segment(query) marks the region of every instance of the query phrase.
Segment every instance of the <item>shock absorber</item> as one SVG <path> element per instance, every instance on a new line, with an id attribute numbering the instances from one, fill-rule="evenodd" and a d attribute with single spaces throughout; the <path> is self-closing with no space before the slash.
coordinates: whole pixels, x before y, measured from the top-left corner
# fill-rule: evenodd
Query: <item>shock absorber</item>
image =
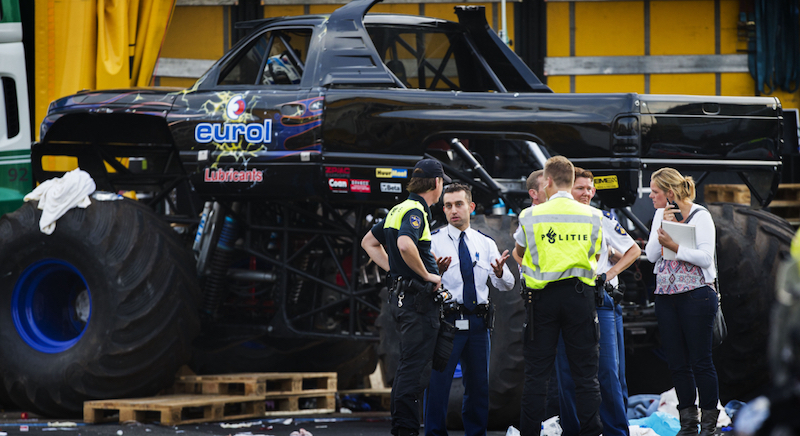
<path id="1" fill-rule="evenodd" d="M 212 318 L 215 314 L 224 296 L 227 271 L 230 265 L 236 239 L 238 227 L 236 222 L 231 216 L 225 216 L 223 226 L 211 260 L 211 264 L 209 270 L 206 280 L 204 304 L 201 313 L 205 318 Z"/>

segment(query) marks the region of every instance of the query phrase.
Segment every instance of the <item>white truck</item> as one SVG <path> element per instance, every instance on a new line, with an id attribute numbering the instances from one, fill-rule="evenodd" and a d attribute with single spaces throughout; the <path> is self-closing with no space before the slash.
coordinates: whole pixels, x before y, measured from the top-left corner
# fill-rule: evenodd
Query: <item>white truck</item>
<path id="1" fill-rule="evenodd" d="M 31 130 L 29 119 L 29 108 L 24 49 L 22 39 L 22 27 L 20 10 L 17 0 L 0 0 L 0 210 L 0 214 L 15 210 L 21 205 L 22 197 L 32 188 L 32 180 L 30 160 Z"/>

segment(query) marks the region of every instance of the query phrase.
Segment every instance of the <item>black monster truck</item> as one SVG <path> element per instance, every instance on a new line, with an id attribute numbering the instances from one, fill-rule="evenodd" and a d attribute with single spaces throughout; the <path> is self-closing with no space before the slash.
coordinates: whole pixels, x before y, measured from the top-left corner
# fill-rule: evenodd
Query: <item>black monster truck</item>
<path id="1" fill-rule="evenodd" d="M 53 102 L 41 128 L 41 141 L 31 147 L 35 179 L 40 182 L 63 174 L 52 162 L 70 158 L 92 175 L 101 191 L 132 191 L 139 200 L 93 201 L 91 207 L 68 211 L 49 237 L 39 232 L 37 204 L 30 203 L 0 219 L 0 341 L 1 400 L 52 416 L 79 414 L 87 399 L 151 395 L 170 384 L 179 366 L 188 363 L 199 373 L 282 370 L 339 370 L 341 386 L 375 370 L 375 343 L 390 381 L 397 347 L 389 318 L 381 313 L 384 274 L 360 250 L 361 235 L 402 197 L 410 168 L 424 155 L 440 159 L 451 177 L 472 185 L 480 211 L 472 223 L 497 238 L 499 247 L 511 247 L 515 217 L 489 214 L 501 203 L 517 213 L 527 202 L 524 178 L 550 155 L 561 154 L 595 173 L 602 206 L 616 208 L 644 238 L 648 230 L 630 211 L 654 169 L 669 165 L 710 180 L 718 173 L 736 174 L 750 186 L 756 207 L 767 206 L 776 189 L 781 170 L 782 112 L 778 99 L 614 94 L 553 94 L 488 27 L 482 7 L 456 7 L 459 23 L 415 16 L 365 15 L 376 0 L 357 0 L 328 15 L 268 19 L 247 23 L 253 31 L 204 74 L 190 90 L 143 89 L 82 92 Z M 784 221 L 766 213 L 735 205 L 712 205 L 718 229 L 722 290 L 731 336 L 718 351 L 723 394 L 736 397 L 766 379 L 766 321 L 777 257 L 785 250 L 792 233 Z M 503 426 L 517 419 L 522 376 L 522 303 L 517 292 L 493 293 L 498 312 L 491 363 L 492 426 Z M 654 344 L 649 265 L 642 262 L 639 274 L 627 274 L 626 317 L 631 346 Z"/>

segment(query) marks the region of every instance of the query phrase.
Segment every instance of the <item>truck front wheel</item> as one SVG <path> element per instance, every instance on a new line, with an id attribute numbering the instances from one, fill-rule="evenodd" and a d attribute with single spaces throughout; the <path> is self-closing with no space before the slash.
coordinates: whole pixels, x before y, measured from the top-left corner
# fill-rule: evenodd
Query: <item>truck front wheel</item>
<path id="1" fill-rule="evenodd" d="M 11 400 L 21 407 L 49 416 L 80 416 L 84 400 L 152 395 L 171 384 L 178 367 L 189 361 L 191 341 L 200 330 L 196 307 L 200 291 L 191 256 L 168 226 L 148 208 L 129 200 L 93 202 L 87 209 L 73 209 L 60 219 L 52 236 L 41 233 L 38 224 L 41 213 L 33 202 L 0 219 L 0 276 L 4 277 L 0 284 L 0 378 Z"/>
<path id="2" fill-rule="evenodd" d="M 782 258 L 788 257 L 789 247 L 794 233 L 791 227 L 785 220 L 767 212 L 750 209 L 742 205 L 727 203 L 717 203 L 707 207 L 713 216 L 717 234 L 718 274 L 722 297 L 722 306 L 728 328 L 728 337 L 714 352 L 715 365 L 718 373 L 720 396 L 723 404 L 732 399 L 746 400 L 760 393 L 763 388 L 768 385 L 770 377 L 767 359 L 767 347 L 769 332 L 770 312 L 775 300 L 775 281 Z"/>

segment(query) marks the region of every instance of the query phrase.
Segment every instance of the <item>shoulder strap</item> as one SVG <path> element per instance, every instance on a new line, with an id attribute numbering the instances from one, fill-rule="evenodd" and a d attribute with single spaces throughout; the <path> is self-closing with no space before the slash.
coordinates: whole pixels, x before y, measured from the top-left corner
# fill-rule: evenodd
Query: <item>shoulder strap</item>
<path id="1" fill-rule="evenodd" d="M 721 301 L 721 294 L 719 288 L 719 270 L 717 260 L 716 247 L 714 253 L 714 261 L 716 272 L 716 276 L 714 280 L 716 288 L 716 292 L 718 296 L 718 301 L 722 302 Z M 688 223 L 695 214 L 700 211 L 704 211 L 710 213 L 707 209 L 702 206 L 698 205 L 697 204 L 698 208 L 691 212 L 690 214 L 684 222 L 684 223 Z"/>
<path id="2" fill-rule="evenodd" d="M 685 219 L 684 223 L 688 223 L 697 212 L 701 211 L 705 211 L 709 213 L 710 215 L 710 212 L 705 208 L 703 206 L 697 205 L 697 209 L 696 209 L 690 213 L 686 220 Z"/>

